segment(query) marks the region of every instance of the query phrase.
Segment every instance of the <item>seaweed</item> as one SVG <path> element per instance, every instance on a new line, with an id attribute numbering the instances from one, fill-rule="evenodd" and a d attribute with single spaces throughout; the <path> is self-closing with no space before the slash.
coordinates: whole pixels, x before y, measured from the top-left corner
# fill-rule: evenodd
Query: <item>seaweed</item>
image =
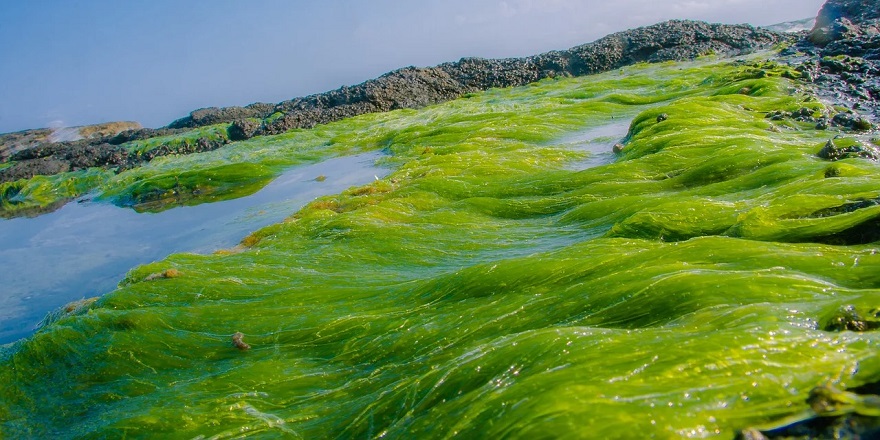
<path id="1" fill-rule="evenodd" d="M 794 421 L 832 427 L 875 423 L 869 392 L 858 389 L 880 378 L 879 335 L 873 324 L 880 285 L 880 250 L 853 231 L 878 219 L 878 164 L 857 156 L 829 163 L 815 155 L 828 138 L 825 131 L 764 117 L 771 112 L 822 111 L 821 105 L 789 91 L 794 86 L 785 69 L 755 61 L 736 63 L 703 60 L 696 63 L 631 66 L 609 74 L 543 81 L 526 87 L 495 89 L 428 108 L 367 115 L 274 136 L 253 138 L 193 156 L 166 157 L 109 178 L 99 186 L 105 197 L 130 202 L 170 191 L 191 194 L 215 171 L 220 192 L 270 178 L 286 166 L 357 151 L 382 149 L 393 172 L 386 178 L 313 201 L 283 222 L 252 232 L 236 250 L 208 255 L 181 254 L 132 270 L 117 290 L 100 298 L 85 312 L 56 321 L 3 353 L 0 363 L 0 425 L 5 435 L 24 437 L 262 436 L 424 438 L 632 437 L 732 437 L 745 428 L 755 438 Z M 599 167 L 573 169 L 587 155 L 572 138 L 622 120 L 631 121 L 621 151 L 604 156 Z M 841 392 L 821 401 L 815 386 L 829 383 Z M 258 347 L 242 352 L 246 337 L 235 328 L 257 336 Z M 145 279 L 172 267 L 186 276 Z"/>

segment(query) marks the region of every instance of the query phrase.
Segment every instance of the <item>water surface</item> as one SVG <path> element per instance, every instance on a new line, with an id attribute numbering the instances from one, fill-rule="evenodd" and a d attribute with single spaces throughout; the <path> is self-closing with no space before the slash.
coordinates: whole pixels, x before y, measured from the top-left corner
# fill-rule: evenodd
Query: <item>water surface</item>
<path id="1" fill-rule="evenodd" d="M 236 245 L 248 233 L 263 226 L 278 222 L 318 196 L 337 193 L 349 187 L 366 183 L 388 174 L 391 170 L 374 165 L 383 154 L 374 152 L 336 158 L 290 170 L 253 195 L 237 199 L 171 209 L 158 213 L 141 213 L 84 198 L 40 217 L 0 220 L 0 261 L 5 273 L 0 294 L 0 345 L 29 335 L 46 313 L 72 301 L 97 296 L 112 290 L 130 268 L 180 252 L 206 253 Z"/>

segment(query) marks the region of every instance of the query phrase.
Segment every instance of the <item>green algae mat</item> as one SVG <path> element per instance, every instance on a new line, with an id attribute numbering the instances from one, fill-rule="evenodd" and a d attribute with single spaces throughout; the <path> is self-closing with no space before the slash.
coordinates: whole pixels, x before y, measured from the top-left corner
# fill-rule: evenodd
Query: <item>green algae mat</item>
<path id="1" fill-rule="evenodd" d="M 4 348 L 0 356 L 0 427 L 3 437 L 102 438 L 503 438 L 731 438 L 740 430 L 814 415 L 807 396 L 818 386 L 852 388 L 880 381 L 877 332 L 880 301 L 880 166 L 857 156 L 828 161 L 816 156 L 833 134 L 789 118 L 766 118 L 774 112 L 822 113 L 830 111 L 792 80 L 798 73 L 770 63 L 705 60 L 689 64 L 639 65 L 591 77 L 547 80 L 525 87 L 490 91 L 429 108 L 363 116 L 307 130 L 235 143 L 213 152 L 160 160 L 115 176 L 96 172 L 60 177 L 69 193 L 95 189 L 106 200 L 131 206 L 140 194 L 191 193 L 239 194 L 295 163 L 359 151 L 384 150 L 393 173 L 368 185 L 316 200 L 285 221 L 252 233 L 237 248 L 211 255 L 181 254 L 132 270 L 117 290 L 94 301 L 69 306 L 32 337 Z M 618 156 L 605 165 L 580 170 L 587 153 L 579 144 L 620 141 Z M 630 128 L 623 137 L 589 138 L 599 128 L 623 122 Z M 869 403 L 835 407 L 839 412 L 877 412 Z M 853 148 L 871 141 L 845 136 L 834 141 Z"/>

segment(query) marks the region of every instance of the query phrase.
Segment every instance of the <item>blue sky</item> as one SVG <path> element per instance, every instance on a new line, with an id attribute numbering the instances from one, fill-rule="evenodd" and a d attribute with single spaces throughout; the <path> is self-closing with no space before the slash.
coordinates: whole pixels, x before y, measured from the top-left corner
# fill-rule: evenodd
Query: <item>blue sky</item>
<path id="1" fill-rule="evenodd" d="M 278 101 L 358 83 L 401 66 L 428 66 L 469 56 L 493 58 L 523 56 L 586 43 L 613 32 L 675 18 L 697 19 L 715 22 L 765 25 L 815 16 L 824 0 L 463 0 L 318 0 L 174 0 L 125 1 L 113 0 L 5 0 L 0 3 L 0 55 L 4 61 L 0 73 L 0 133 L 56 125 L 79 125 L 118 120 L 135 120 L 150 128 L 165 125 L 197 108 Z"/>

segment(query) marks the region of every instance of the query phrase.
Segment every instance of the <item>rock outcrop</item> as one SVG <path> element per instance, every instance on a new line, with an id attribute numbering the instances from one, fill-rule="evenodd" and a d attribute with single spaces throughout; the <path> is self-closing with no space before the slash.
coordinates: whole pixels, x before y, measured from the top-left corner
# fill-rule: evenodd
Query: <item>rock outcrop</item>
<path id="1" fill-rule="evenodd" d="M 277 134 L 295 128 L 307 128 L 361 114 L 422 107 L 455 99 L 465 94 L 500 87 L 521 86 L 547 77 L 588 75 L 640 62 L 678 61 L 690 59 L 709 53 L 736 55 L 768 47 L 786 38 L 779 33 L 743 25 L 736 26 L 677 20 L 613 34 L 591 43 L 560 51 L 555 51 L 524 58 L 500 59 L 465 58 L 459 61 L 426 68 L 410 67 L 399 69 L 357 85 L 282 102 L 270 109 L 262 105 L 244 108 L 251 110 L 263 109 L 263 113 L 241 113 L 242 108 L 204 109 L 193 112 L 189 117 L 173 122 L 171 127 L 200 125 L 199 121 L 228 122 L 245 117 L 266 117 L 274 113 L 282 114 L 256 131 L 255 135 Z"/>
<path id="2" fill-rule="evenodd" d="M 802 75 L 802 80 L 812 84 L 820 96 L 839 107 L 849 109 L 830 116 L 829 125 L 860 131 L 872 130 L 880 120 L 880 0 L 829 0 L 820 11 L 813 29 L 799 42 L 782 53 L 783 57 L 790 56 Z"/>
<path id="3" fill-rule="evenodd" d="M 174 121 L 167 127 L 172 129 L 191 128 L 229 122 L 239 119 L 256 118 L 261 119 L 272 113 L 275 106 L 274 104 L 260 103 L 255 103 L 244 107 L 233 106 L 220 108 L 216 107 L 204 108 L 192 111 L 188 116 Z"/>
<path id="4" fill-rule="evenodd" d="M 161 129 L 149 129 L 115 126 L 92 130 L 80 140 L 53 143 L 48 132 L 36 131 L 14 135 L 21 148 L 0 149 L 0 161 L 15 160 L 14 165 L 0 171 L 0 182 L 92 167 L 124 169 L 163 154 L 181 154 L 218 148 L 223 142 L 203 140 L 192 146 L 159 148 L 144 155 L 134 156 L 117 146 L 126 142 L 182 132 L 189 129 L 222 123 L 231 123 L 228 132 L 229 140 L 244 140 L 254 136 L 276 134 L 298 128 L 307 128 L 357 115 L 407 108 L 417 108 L 452 100 L 469 93 L 500 87 L 520 86 L 548 77 L 589 75 L 636 63 L 691 59 L 704 54 L 737 55 L 768 47 L 788 37 L 778 33 L 745 25 L 726 25 L 676 20 L 613 34 L 591 43 L 560 51 L 555 51 L 524 58 L 498 59 L 469 58 L 428 68 L 406 67 L 353 86 L 273 104 L 257 103 L 242 107 L 209 108 L 199 109 Z"/>
<path id="5" fill-rule="evenodd" d="M 121 122 L 111 122 L 84 126 L 68 127 L 60 129 L 52 129 L 48 128 L 29 130 L 4 134 L 0 134 L 0 162 L 5 162 L 13 155 L 19 152 L 36 147 L 40 145 L 60 142 L 67 138 L 72 141 L 82 139 L 94 140 L 117 135 L 121 132 L 142 129 L 141 125 L 136 122 L 125 121 Z"/>
<path id="6" fill-rule="evenodd" d="M 815 25 L 809 35 L 809 41 L 823 49 L 823 55 L 829 56 L 840 55 L 847 55 L 864 57 L 874 59 L 880 59 L 880 9 L 876 0 L 829 0 L 824 4 L 817 17 Z"/>

